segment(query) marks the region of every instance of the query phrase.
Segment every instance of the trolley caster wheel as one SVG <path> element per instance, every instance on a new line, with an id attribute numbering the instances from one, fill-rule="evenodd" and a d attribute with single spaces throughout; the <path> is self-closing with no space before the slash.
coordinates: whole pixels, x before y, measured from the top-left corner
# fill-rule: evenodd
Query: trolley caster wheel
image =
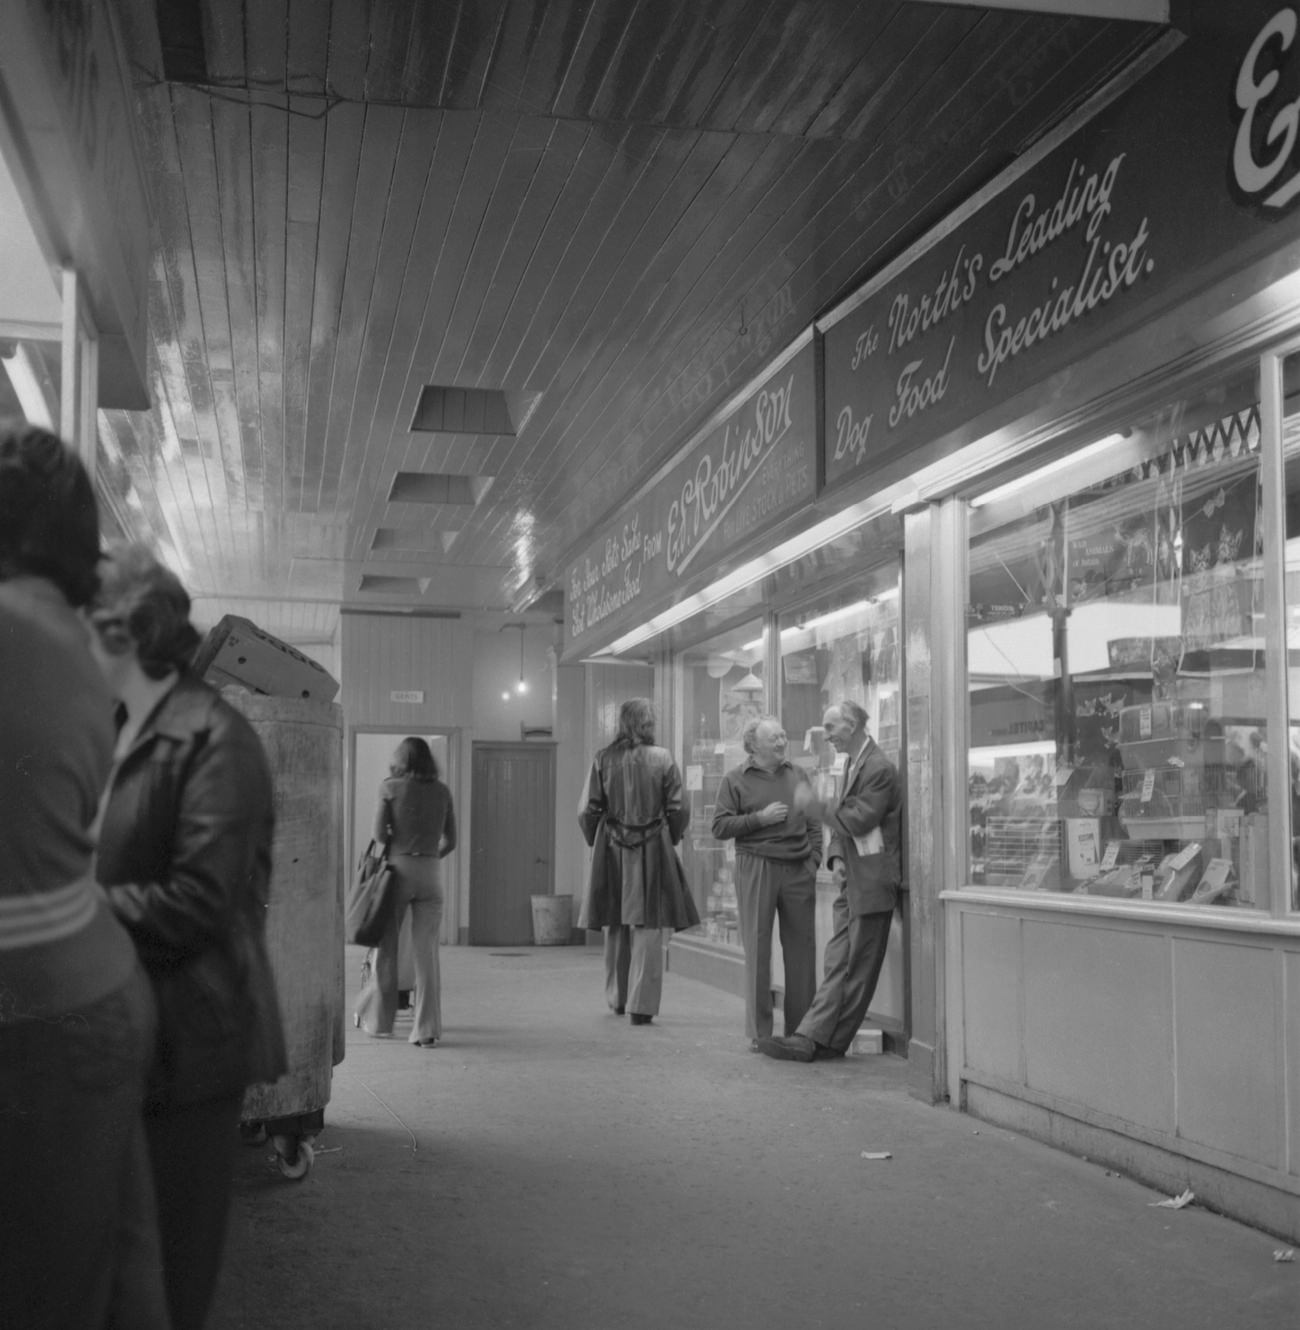
<path id="1" fill-rule="evenodd" d="M 294 1141 L 290 1138 L 276 1136 L 273 1140 L 276 1152 L 276 1164 L 282 1176 L 288 1180 L 299 1181 L 304 1179 L 310 1171 L 314 1160 L 314 1151 L 310 1143 L 305 1140 Z"/>
<path id="2" fill-rule="evenodd" d="M 241 1141 L 248 1146 L 259 1146 L 265 1143 L 267 1139 L 267 1132 L 264 1124 L 257 1121 L 241 1122 L 238 1129 Z"/>

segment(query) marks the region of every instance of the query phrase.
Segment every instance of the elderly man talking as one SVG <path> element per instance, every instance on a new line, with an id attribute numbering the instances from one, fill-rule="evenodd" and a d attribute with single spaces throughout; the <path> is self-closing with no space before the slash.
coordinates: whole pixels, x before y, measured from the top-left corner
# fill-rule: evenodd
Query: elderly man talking
<path id="1" fill-rule="evenodd" d="M 827 739 L 846 759 L 838 798 L 822 804 L 808 787 L 800 787 L 793 802 L 809 816 L 823 818 L 831 831 L 827 863 L 840 888 L 833 906 L 833 933 L 825 949 L 823 980 L 797 1029 L 780 1038 L 761 1038 L 758 1050 L 769 1057 L 804 1062 L 845 1056 L 872 1000 L 888 945 L 890 925 L 901 887 L 900 851 L 902 791 L 897 769 L 867 734 L 867 712 L 854 701 L 845 700 L 826 709 L 823 722 Z"/>
<path id="2" fill-rule="evenodd" d="M 784 1030 L 793 1033 L 802 1019 L 816 990 L 815 902 L 817 869 L 821 861 L 822 835 L 820 823 L 797 808 L 796 791 L 808 781 L 805 773 L 786 759 L 786 735 L 779 719 L 766 716 L 748 720 L 741 735 L 747 761 L 725 774 L 716 797 L 712 831 L 716 839 L 734 839 L 736 854 L 735 878 L 740 928 L 745 958 L 746 1033 L 754 1050 L 773 1032 L 771 957 L 774 918 L 779 918 L 784 972 Z"/>

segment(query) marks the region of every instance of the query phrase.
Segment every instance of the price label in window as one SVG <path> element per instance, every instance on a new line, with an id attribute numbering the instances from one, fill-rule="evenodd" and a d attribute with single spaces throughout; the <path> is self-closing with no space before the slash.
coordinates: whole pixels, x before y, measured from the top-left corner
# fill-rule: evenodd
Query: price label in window
<path id="1" fill-rule="evenodd" d="M 1152 798 L 1155 789 L 1156 773 L 1154 769 L 1144 772 L 1143 782 L 1140 797 L 1141 803 L 1148 803 Z"/>
<path id="2" fill-rule="evenodd" d="M 1175 870 L 1180 870 L 1186 867 L 1201 852 L 1201 845 L 1197 842 L 1191 842 L 1173 856 L 1169 861 L 1169 866 Z"/>
<path id="3" fill-rule="evenodd" d="M 1107 842 L 1100 866 L 1102 871 L 1107 872 L 1114 868 L 1117 862 L 1120 847 L 1120 843 L 1114 839 Z"/>
<path id="4" fill-rule="evenodd" d="M 1143 705 L 1139 711 L 1139 736 L 1143 739 L 1148 739 L 1152 737 L 1152 708 L 1148 705 Z"/>
<path id="5" fill-rule="evenodd" d="M 1057 767 L 1055 774 L 1055 783 L 1057 787 L 1061 787 L 1068 783 L 1073 774 L 1074 768 L 1067 766 Z"/>

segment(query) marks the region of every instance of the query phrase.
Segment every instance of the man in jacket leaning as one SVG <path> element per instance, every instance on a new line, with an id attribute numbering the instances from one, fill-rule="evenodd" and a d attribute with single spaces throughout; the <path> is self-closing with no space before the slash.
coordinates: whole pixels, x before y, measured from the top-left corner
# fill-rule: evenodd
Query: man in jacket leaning
<path id="1" fill-rule="evenodd" d="M 766 716 L 748 719 L 741 733 L 746 762 L 725 774 L 715 799 L 712 835 L 719 840 L 734 839 L 737 906 L 745 961 L 746 1032 L 753 1048 L 773 1030 L 771 967 L 773 922 L 779 917 L 784 977 L 784 1030 L 794 1032 L 810 1005 L 817 987 L 815 937 L 816 873 L 821 860 L 822 834 L 820 823 L 797 809 L 796 791 L 807 784 L 807 775 L 786 758 L 786 734 L 778 718 Z"/>
<path id="2" fill-rule="evenodd" d="M 809 786 L 801 786 L 795 793 L 796 804 L 810 817 L 820 817 L 832 831 L 826 862 L 840 886 L 833 908 L 833 933 L 825 949 L 823 980 L 796 1032 L 785 1037 L 759 1039 L 759 1050 L 771 1058 L 806 1062 L 845 1055 L 869 1007 L 885 957 L 891 921 L 901 883 L 900 847 L 902 794 L 897 770 L 868 735 L 866 710 L 852 701 L 843 701 L 827 709 L 823 719 L 826 736 L 838 752 L 846 753 L 846 766 L 837 803 L 821 805 Z"/>

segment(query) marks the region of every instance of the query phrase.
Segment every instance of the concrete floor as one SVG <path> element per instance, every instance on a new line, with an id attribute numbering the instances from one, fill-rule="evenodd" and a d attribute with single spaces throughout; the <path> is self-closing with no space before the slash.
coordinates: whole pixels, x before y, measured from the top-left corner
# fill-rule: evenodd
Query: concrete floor
<path id="1" fill-rule="evenodd" d="M 444 953 L 445 1044 L 428 1052 L 406 1044 L 407 1016 L 392 1041 L 373 1041 L 351 1028 L 313 1170 L 301 1184 L 282 1180 L 266 1146 L 241 1152 L 228 1253 L 210 1330 L 505 1328 L 584 1330 L 811 1330 L 815 1327 L 1045 1329 L 1123 1327 L 1235 1330 L 1300 1326 L 1300 1263 L 1275 1263 L 1278 1240 L 1197 1208 L 1154 1208 L 1161 1195 L 1089 1163 L 907 1095 L 904 1062 L 888 1055 L 809 1065 L 775 1063 L 748 1051 L 739 999 L 669 974 L 660 1018 L 638 1029 L 604 1010 L 599 952 L 568 948 L 447 949 Z M 349 948 L 348 971 L 355 989 L 362 953 Z"/>

